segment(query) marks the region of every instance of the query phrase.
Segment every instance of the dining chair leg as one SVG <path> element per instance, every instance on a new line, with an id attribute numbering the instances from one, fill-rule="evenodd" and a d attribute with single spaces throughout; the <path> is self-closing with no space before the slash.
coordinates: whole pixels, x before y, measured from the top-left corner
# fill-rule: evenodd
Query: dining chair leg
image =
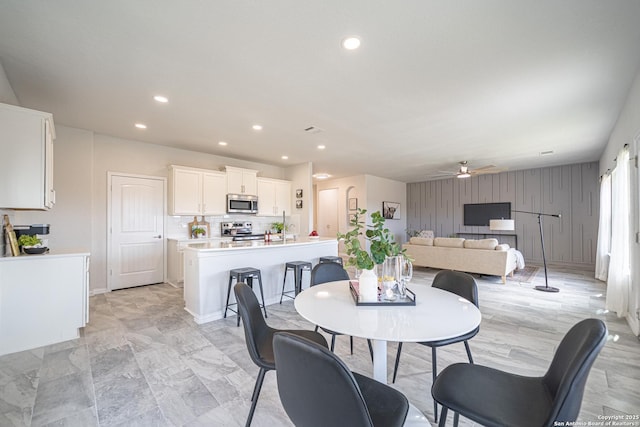
<path id="1" fill-rule="evenodd" d="M 436 351 L 436 347 L 432 347 L 432 386 L 435 381 L 437 374 L 437 366 Z M 434 418 L 437 423 L 438 420 L 437 407 L 437 403 L 434 398 L 433 404 L 434 406 Z"/>
<path id="2" fill-rule="evenodd" d="M 402 342 L 399 342 L 398 345 L 393 374 L 392 383 L 395 383 L 400 358 L 402 349 Z"/>
<path id="3" fill-rule="evenodd" d="M 350 354 L 353 355 L 353 336 L 350 336 Z"/>
<path id="4" fill-rule="evenodd" d="M 442 407 L 442 408 L 440 421 L 438 425 L 438 427 L 445 427 L 447 415 L 448 408 L 445 406 Z"/>
<path id="5" fill-rule="evenodd" d="M 453 417 L 454 423 L 454 427 L 458 427 L 459 418 L 459 414 L 458 412 L 454 412 L 454 419 Z"/>
<path id="6" fill-rule="evenodd" d="M 318 332 L 319 327 L 320 326 L 316 325 L 314 331 L 317 332 Z"/>
<path id="7" fill-rule="evenodd" d="M 252 396 L 252 402 L 249 414 L 246 422 L 245 427 L 250 427 L 257 403 L 266 372 L 266 370 L 261 368 L 258 375 Z"/>
<path id="8" fill-rule="evenodd" d="M 337 335 L 333 334 L 332 335 L 330 350 L 331 352 L 335 352 L 334 351 L 336 336 Z"/>
<path id="9" fill-rule="evenodd" d="M 372 344 L 370 339 L 367 339 L 368 346 L 371 359 L 371 360 L 373 364 L 374 358 Z"/>
<path id="10" fill-rule="evenodd" d="M 468 341 L 465 340 L 464 343 L 468 358 L 470 363 L 472 364 L 474 363 L 473 360 L 470 349 L 468 342 Z"/>

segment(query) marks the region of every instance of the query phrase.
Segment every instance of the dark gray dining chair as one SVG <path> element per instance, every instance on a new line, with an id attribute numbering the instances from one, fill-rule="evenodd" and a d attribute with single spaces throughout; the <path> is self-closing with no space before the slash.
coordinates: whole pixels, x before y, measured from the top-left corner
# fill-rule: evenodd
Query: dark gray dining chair
<path id="1" fill-rule="evenodd" d="M 341 264 L 334 262 L 325 262 L 318 264 L 312 269 L 310 283 L 310 287 L 320 284 L 335 281 L 346 280 L 350 279 L 348 274 Z M 336 336 L 343 334 L 327 329 L 319 327 L 325 332 L 331 335 L 330 351 L 334 351 Z M 353 355 L 353 337 L 350 336 L 350 351 Z M 318 331 L 319 326 L 316 325 L 315 330 Z"/>
<path id="2" fill-rule="evenodd" d="M 234 290 L 239 312 L 244 328 L 246 345 L 252 361 L 260 368 L 252 394 L 250 411 L 245 426 L 250 426 L 264 379 L 267 371 L 276 369 L 273 348 L 273 335 L 280 330 L 269 327 L 266 323 L 256 296 L 252 288 L 240 281 L 234 286 Z M 285 331 L 305 338 L 327 348 L 326 339 L 318 332 L 306 330 L 285 330 Z"/>
<path id="3" fill-rule="evenodd" d="M 451 292 L 466 299 L 478 307 L 478 293 L 476 281 L 472 276 L 466 273 L 450 270 L 442 270 L 436 274 L 431 287 Z M 469 332 L 459 336 L 436 341 L 424 342 L 419 343 L 432 349 L 432 385 L 435 381 L 437 374 L 437 365 L 436 348 L 455 343 L 463 342 L 470 363 L 474 363 L 468 342 L 468 340 L 474 337 L 480 331 L 478 327 Z M 395 362 L 392 382 L 395 383 L 402 349 L 402 342 L 399 342 Z M 438 420 L 437 405 L 434 400 L 434 416 L 436 422 Z"/>
<path id="4" fill-rule="evenodd" d="M 526 377 L 484 366 L 462 363 L 454 364 L 447 367 L 438 375 L 432 387 L 432 397 L 443 406 L 439 426 L 444 427 L 448 410 L 454 411 L 454 425 L 457 426 L 458 416 L 461 415 L 475 422 L 488 427 L 508 426 L 531 427 L 548 427 L 560 425 L 574 425 L 580 410 L 585 386 L 591 367 L 606 341 L 607 331 L 606 325 L 600 319 L 585 319 L 572 327 L 566 334 L 560 343 L 545 375 L 540 377 Z"/>
<path id="5" fill-rule="evenodd" d="M 403 425 L 407 416 L 409 405 L 408 401 L 402 393 L 387 385 L 370 378 L 351 371 L 335 354 L 324 347 L 303 337 L 279 331 L 274 337 L 274 346 L 278 390 L 282 404 L 292 422 L 298 427 L 323 427 L 330 426 L 369 427 L 375 426 L 398 427 Z"/>

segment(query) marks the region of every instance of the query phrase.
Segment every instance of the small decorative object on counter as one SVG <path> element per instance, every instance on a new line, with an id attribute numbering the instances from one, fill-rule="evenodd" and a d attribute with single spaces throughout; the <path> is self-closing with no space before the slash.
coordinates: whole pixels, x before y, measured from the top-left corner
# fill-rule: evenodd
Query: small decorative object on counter
<path id="1" fill-rule="evenodd" d="M 4 221 L 4 227 L 10 252 L 12 256 L 19 256 L 19 247 L 15 232 L 10 222 L 8 215 L 4 215 L 3 219 Z"/>
<path id="2" fill-rule="evenodd" d="M 194 216 L 193 221 L 188 223 L 188 229 L 189 237 L 191 238 L 195 238 L 194 230 L 197 228 L 198 221 L 196 216 Z"/>
<path id="3" fill-rule="evenodd" d="M 200 227 L 206 230 L 206 237 L 211 237 L 210 228 L 210 223 L 207 221 L 206 221 L 204 216 L 202 216 L 202 218 L 198 223 L 199 227 Z"/>

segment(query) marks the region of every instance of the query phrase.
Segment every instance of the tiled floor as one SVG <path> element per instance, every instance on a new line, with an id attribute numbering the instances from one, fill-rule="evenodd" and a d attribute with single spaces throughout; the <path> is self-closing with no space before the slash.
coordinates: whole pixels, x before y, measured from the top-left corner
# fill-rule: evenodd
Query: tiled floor
<path id="1" fill-rule="evenodd" d="M 197 326 L 182 308 L 182 290 L 166 285 L 154 285 L 91 297 L 90 324 L 85 328 L 80 339 L 20 353 L 0 357 L 0 426 L 244 426 L 257 370 L 248 357 L 242 328 L 237 328 L 234 317 Z M 481 310 L 483 315 L 480 333 L 469 343 L 477 363 L 528 375 L 540 375 L 545 371 L 559 341 L 571 325 L 586 317 L 599 317 L 606 320 L 610 333 L 618 338 L 608 342 L 591 370 L 579 420 L 596 422 L 601 415 L 640 415 L 640 344 L 624 321 L 603 312 L 605 287 L 587 271 L 553 268 L 550 273 L 550 282 L 562 290 L 558 295 L 534 291 L 533 284 L 544 284 L 544 275 L 540 271 L 532 284 L 510 280 L 505 287 L 496 277 L 478 277 Z M 431 376 L 430 349 L 419 345 L 407 344 L 404 349 L 396 386 L 433 422 L 432 400 L 430 396 Z M 291 425 L 279 402 L 274 372 L 267 374 L 254 419 L 254 426 Z M 355 354 L 350 356 L 347 337 L 338 337 L 336 352 L 352 369 L 370 375 L 371 365 L 365 339 L 355 339 Z M 269 307 L 268 324 L 277 328 L 313 328 L 296 314 L 291 301 Z M 438 349 L 438 367 L 466 360 L 463 344 Z M 430 285 L 436 270 L 417 269 L 412 286 Z M 391 344 L 388 364 L 391 378 L 395 345 Z M 461 419 L 461 425 L 472 425 L 468 420 Z"/>

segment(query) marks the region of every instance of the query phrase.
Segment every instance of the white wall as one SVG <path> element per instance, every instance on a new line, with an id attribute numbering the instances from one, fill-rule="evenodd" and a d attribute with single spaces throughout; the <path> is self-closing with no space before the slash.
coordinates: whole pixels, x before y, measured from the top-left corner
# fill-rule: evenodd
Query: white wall
<path id="1" fill-rule="evenodd" d="M 399 218 L 398 220 L 386 220 L 385 224 L 389 230 L 393 233 L 397 242 L 402 243 L 406 242 L 406 226 L 407 222 L 406 209 L 406 195 L 407 187 L 406 183 L 391 180 L 370 175 L 366 175 L 366 196 L 367 209 L 369 213 L 377 211 L 382 212 L 382 203 L 383 201 L 400 203 L 400 207 L 395 216 Z"/>
<path id="2" fill-rule="evenodd" d="M 292 191 L 291 198 L 292 202 L 291 213 L 291 221 L 295 228 L 288 229 L 291 233 L 307 236 L 313 228 L 313 202 L 312 163 L 309 162 L 289 167 L 284 170 L 285 179 L 292 182 Z M 296 190 L 302 189 L 302 199 L 296 199 Z M 302 200 L 302 209 L 296 208 L 296 200 Z"/>
<path id="3" fill-rule="evenodd" d="M 258 176 L 283 179 L 289 174 L 297 180 L 291 187 L 307 189 L 307 194 L 311 195 L 310 174 L 305 188 L 302 175 L 310 169 L 310 165 L 302 165 L 298 168 L 292 167 L 287 171 L 280 167 L 128 140 L 111 137 L 56 124 L 57 137 L 54 143 L 54 185 L 57 197 L 55 206 L 50 211 L 0 211 L 9 214 L 12 224 L 50 223 L 49 246 L 54 250 L 91 252 L 91 292 L 105 291 L 107 287 L 106 265 L 107 261 L 107 172 L 123 172 L 132 174 L 168 177 L 168 165 L 173 164 L 218 170 L 227 165 L 258 170 Z M 263 228 L 273 222 L 273 218 L 253 217 L 254 223 Z M 177 231 L 183 218 L 168 217 L 169 222 Z M 212 227 L 218 227 L 218 223 L 211 222 Z"/>
<path id="4" fill-rule="evenodd" d="M 92 248 L 92 215 L 93 147 L 93 132 L 61 126 L 56 126 L 56 139 L 54 143 L 54 188 L 56 192 L 56 202 L 53 208 L 47 211 L 15 211 L 15 217 L 14 224 L 33 224 L 46 223 L 51 224 L 50 234 L 44 238 L 48 239 L 48 245 L 53 251 L 90 252 Z"/>
<path id="5" fill-rule="evenodd" d="M 406 216 L 404 212 L 404 205 L 406 201 L 406 183 L 391 180 L 370 175 L 359 175 L 350 177 L 316 182 L 316 193 L 324 189 L 338 189 L 338 222 L 339 232 L 344 233 L 349 230 L 349 217 L 348 200 L 356 197 L 358 207 L 367 210 L 365 224 L 371 224 L 370 214 L 376 211 L 382 212 L 382 201 L 400 202 L 400 212 L 400 220 L 388 220 L 384 223 L 394 235 L 398 243 L 405 242 Z M 342 243 L 338 248 L 342 252 Z M 317 209 L 323 209 L 319 205 Z"/>
<path id="6" fill-rule="evenodd" d="M 636 76 L 625 105 L 620 115 L 600 160 L 600 174 L 604 174 L 608 169 L 614 169 L 615 165 L 614 160 L 622 147 L 628 143 L 630 147 L 630 158 L 637 157 L 640 153 L 640 123 L 639 119 L 640 115 L 640 73 Z M 631 192 L 631 232 L 629 237 L 631 242 L 631 251 L 632 296 L 630 294 L 630 313 L 628 321 L 634 333 L 640 336 L 640 326 L 637 315 L 637 311 L 640 307 L 640 258 L 640 245 L 634 238 L 640 230 L 640 179 L 637 168 L 632 166 L 630 170 L 632 175 Z"/>

